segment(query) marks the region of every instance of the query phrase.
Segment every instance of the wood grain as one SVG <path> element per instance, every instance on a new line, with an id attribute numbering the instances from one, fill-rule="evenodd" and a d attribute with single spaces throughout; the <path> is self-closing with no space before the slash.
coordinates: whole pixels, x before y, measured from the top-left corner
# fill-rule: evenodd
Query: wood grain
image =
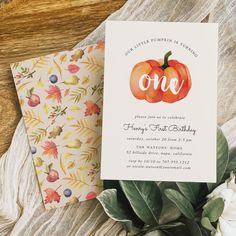
<path id="1" fill-rule="evenodd" d="M 21 117 L 21 113 L 9 65 L 11 63 L 38 56 L 48 54 L 57 51 L 71 49 L 77 43 L 97 27 L 105 18 L 124 4 L 126 0 L 62 0 L 58 1 L 52 0 L 0 0 L 0 123 L 0 156 L 6 151 L 10 144 L 14 130 Z"/>

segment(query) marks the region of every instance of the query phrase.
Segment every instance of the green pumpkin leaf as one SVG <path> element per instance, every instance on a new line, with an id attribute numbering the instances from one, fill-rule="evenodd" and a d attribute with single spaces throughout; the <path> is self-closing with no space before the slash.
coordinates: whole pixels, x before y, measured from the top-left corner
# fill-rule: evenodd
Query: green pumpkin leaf
<path id="1" fill-rule="evenodd" d="M 201 223 L 204 228 L 212 232 L 213 231 L 214 233 L 216 229 L 214 228 L 210 221 L 207 217 L 203 217 L 201 220 Z"/>
<path id="2" fill-rule="evenodd" d="M 208 183 L 207 185 L 210 192 L 220 183 L 223 177 L 228 163 L 229 155 L 228 143 L 221 129 L 218 126 L 217 133 L 217 182 L 215 183 Z"/>
<path id="3" fill-rule="evenodd" d="M 219 218 L 223 212 L 224 208 L 224 200 L 221 198 L 216 198 L 218 199 L 211 200 L 208 202 L 206 204 L 203 208 L 204 209 L 202 215 L 203 217 L 207 217 L 210 221 L 211 222 L 216 222 Z"/>
<path id="4" fill-rule="evenodd" d="M 201 183 L 200 185 L 200 183 L 196 183 L 180 182 L 182 183 L 178 182 L 180 183 L 176 183 L 178 187 L 181 192 L 190 202 L 196 206 L 198 201 L 198 197 Z"/>
<path id="5" fill-rule="evenodd" d="M 117 193 L 116 189 L 107 189 L 100 193 L 101 194 L 97 196 L 97 198 L 101 204 L 103 206 L 104 210 L 109 217 L 114 220 L 122 223 L 127 231 L 129 232 L 133 231 L 133 226 L 132 221 L 126 213 L 125 209 L 122 208 L 122 207 L 117 200 Z"/>
<path id="6" fill-rule="evenodd" d="M 177 191 L 173 189 L 166 189 L 165 191 L 165 195 L 177 206 L 181 213 L 189 219 L 193 219 L 194 217 L 194 211 L 193 207 L 189 201 L 189 200 L 185 198 L 182 194 Z"/>
<path id="7" fill-rule="evenodd" d="M 139 218 L 148 225 L 152 226 L 158 224 L 162 208 L 162 197 L 161 192 L 159 188 L 155 182 L 147 181 L 119 181 L 122 189 L 130 203 L 131 206 L 134 211 Z"/>

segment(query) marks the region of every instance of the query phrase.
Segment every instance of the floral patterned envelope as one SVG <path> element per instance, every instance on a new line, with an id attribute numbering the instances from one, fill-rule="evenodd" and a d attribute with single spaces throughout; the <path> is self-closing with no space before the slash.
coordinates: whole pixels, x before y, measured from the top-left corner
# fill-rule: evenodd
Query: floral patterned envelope
<path id="1" fill-rule="evenodd" d="M 12 71 L 28 136 L 34 163 L 43 199 L 46 209 L 49 209 L 95 198 L 102 190 L 102 182 L 100 179 L 100 163 L 101 131 L 102 119 L 101 121 L 102 104 L 103 82 L 104 42 L 70 51 L 66 51 L 11 64 Z"/>

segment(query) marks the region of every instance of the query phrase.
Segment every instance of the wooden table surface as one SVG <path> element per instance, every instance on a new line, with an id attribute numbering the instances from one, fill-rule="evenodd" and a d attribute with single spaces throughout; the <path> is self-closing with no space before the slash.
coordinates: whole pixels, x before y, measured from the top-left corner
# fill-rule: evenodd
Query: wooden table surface
<path id="1" fill-rule="evenodd" d="M 21 117 L 21 113 L 11 73 L 9 64 L 15 62 L 47 54 L 57 51 L 70 49 L 97 27 L 103 20 L 113 12 L 121 7 L 127 0 L 62 0 L 58 1 L 52 0 L 0 0 L 0 136 L 0 157 L 6 151 L 10 144 L 15 128 Z"/>

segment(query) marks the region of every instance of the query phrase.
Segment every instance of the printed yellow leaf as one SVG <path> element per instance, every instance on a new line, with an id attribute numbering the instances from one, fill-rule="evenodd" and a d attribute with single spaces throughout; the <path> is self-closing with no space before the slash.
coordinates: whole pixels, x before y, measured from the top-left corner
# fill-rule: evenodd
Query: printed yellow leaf
<path id="1" fill-rule="evenodd" d="M 70 158 L 74 155 L 71 153 L 64 153 L 63 157 L 66 159 Z"/>
<path id="2" fill-rule="evenodd" d="M 80 111 L 80 107 L 76 106 L 73 106 L 69 109 L 73 112 L 77 112 Z"/>
<path id="3" fill-rule="evenodd" d="M 66 118 L 68 121 L 74 120 L 76 118 L 74 117 L 70 116 Z"/>
<path id="4" fill-rule="evenodd" d="M 80 170 L 82 171 L 87 169 L 87 167 L 85 166 L 80 166 L 79 169 Z"/>
<path id="5" fill-rule="evenodd" d="M 43 107 L 44 112 L 47 114 L 48 114 L 48 105 L 45 103 Z"/>
<path id="6" fill-rule="evenodd" d="M 86 136 L 94 134 L 98 133 L 97 132 L 96 128 L 95 130 L 92 123 L 87 121 L 86 119 L 76 121 L 76 124 L 71 125 L 71 127 L 74 127 L 76 132 L 81 135 L 86 135 Z"/>
<path id="7" fill-rule="evenodd" d="M 56 70 L 57 69 L 60 74 L 60 76 L 62 76 L 62 72 L 61 68 L 55 60 L 53 60 Z"/>
<path id="8" fill-rule="evenodd" d="M 63 83 L 67 85 L 77 85 L 80 79 L 78 76 L 74 75 L 73 76 L 66 78 Z"/>
<path id="9" fill-rule="evenodd" d="M 82 85 L 88 84 L 89 82 L 89 77 L 88 76 L 84 76 L 82 80 Z"/>
<path id="10" fill-rule="evenodd" d="M 22 84 L 17 88 L 17 92 L 19 92 L 25 88 L 27 84 L 31 83 L 29 82 L 27 82 Z"/>
<path id="11" fill-rule="evenodd" d="M 98 152 L 98 147 L 89 147 L 88 149 L 82 152 L 81 157 L 82 160 L 85 160 L 85 162 L 89 162 L 97 156 Z"/>
<path id="12" fill-rule="evenodd" d="M 44 123 L 43 124 L 45 123 L 41 120 L 40 115 L 39 111 L 38 114 L 34 114 L 36 113 L 32 110 L 28 110 L 30 111 L 25 111 L 25 113 L 23 115 L 25 123 L 27 128 L 32 127 L 34 127 L 40 124 L 40 123 Z"/>
<path id="13" fill-rule="evenodd" d="M 71 132 L 67 132 L 63 137 L 64 140 L 68 139 L 72 134 Z"/>
<path id="14" fill-rule="evenodd" d="M 67 181 L 70 186 L 74 188 L 79 189 L 85 186 L 86 185 L 88 186 L 89 185 L 80 174 L 78 171 L 74 173 L 70 173 L 68 177 L 62 178 Z"/>
<path id="15" fill-rule="evenodd" d="M 21 62 L 15 62 L 17 63 L 12 63 L 11 66 L 14 70 L 15 69 L 21 65 Z"/>
<path id="16" fill-rule="evenodd" d="M 65 167 L 63 163 L 62 158 L 60 158 L 60 166 L 64 174 L 66 175 L 66 172 Z"/>
<path id="17" fill-rule="evenodd" d="M 47 130 L 43 128 L 38 128 L 38 129 L 32 132 L 31 133 L 29 136 L 30 137 L 30 141 L 35 142 L 33 143 L 38 144 L 41 140 L 42 142 L 42 140 L 47 134 Z"/>
<path id="18" fill-rule="evenodd" d="M 61 63 L 66 61 L 67 59 L 67 54 L 62 54 L 60 57 L 60 61 Z"/>
<path id="19" fill-rule="evenodd" d="M 24 104 L 24 101 L 21 97 L 19 100 L 19 101 L 21 108 Z"/>
<path id="20" fill-rule="evenodd" d="M 93 141 L 93 145 L 100 144 L 101 142 L 101 140 L 102 136 L 100 135 L 98 135 L 96 139 Z"/>
<path id="21" fill-rule="evenodd" d="M 38 169 L 36 169 L 36 172 L 37 176 L 38 176 L 42 174 L 42 170 Z"/>
<path id="22" fill-rule="evenodd" d="M 74 168 L 75 166 L 75 162 L 74 161 L 70 161 L 68 164 L 67 168 L 70 169 Z"/>
<path id="23" fill-rule="evenodd" d="M 48 75 L 50 75 L 53 71 L 53 67 L 50 67 L 48 70 Z"/>
<path id="24" fill-rule="evenodd" d="M 73 149 L 79 149 L 81 147 L 82 141 L 81 143 L 80 139 L 76 139 L 66 144 L 65 147 Z"/>
<path id="25" fill-rule="evenodd" d="M 84 61 L 81 62 L 83 65 L 84 63 L 87 69 L 88 70 L 92 72 L 96 72 L 95 73 L 103 69 L 103 61 L 99 60 L 100 59 L 94 56 L 89 56 L 91 57 L 87 57 Z"/>
<path id="26" fill-rule="evenodd" d="M 48 62 L 49 58 L 46 56 L 42 56 L 44 57 L 38 57 L 40 58 L 33 59 L 33 65 L 32 70 L 35 68 L 43 68 Z"/>
<path id="27" fill-rule="evenodd" d="M 43 88 L 44 85 L 42 79 L 40 78 L 37 83 L 37 85 L 39 88 Z"/>

